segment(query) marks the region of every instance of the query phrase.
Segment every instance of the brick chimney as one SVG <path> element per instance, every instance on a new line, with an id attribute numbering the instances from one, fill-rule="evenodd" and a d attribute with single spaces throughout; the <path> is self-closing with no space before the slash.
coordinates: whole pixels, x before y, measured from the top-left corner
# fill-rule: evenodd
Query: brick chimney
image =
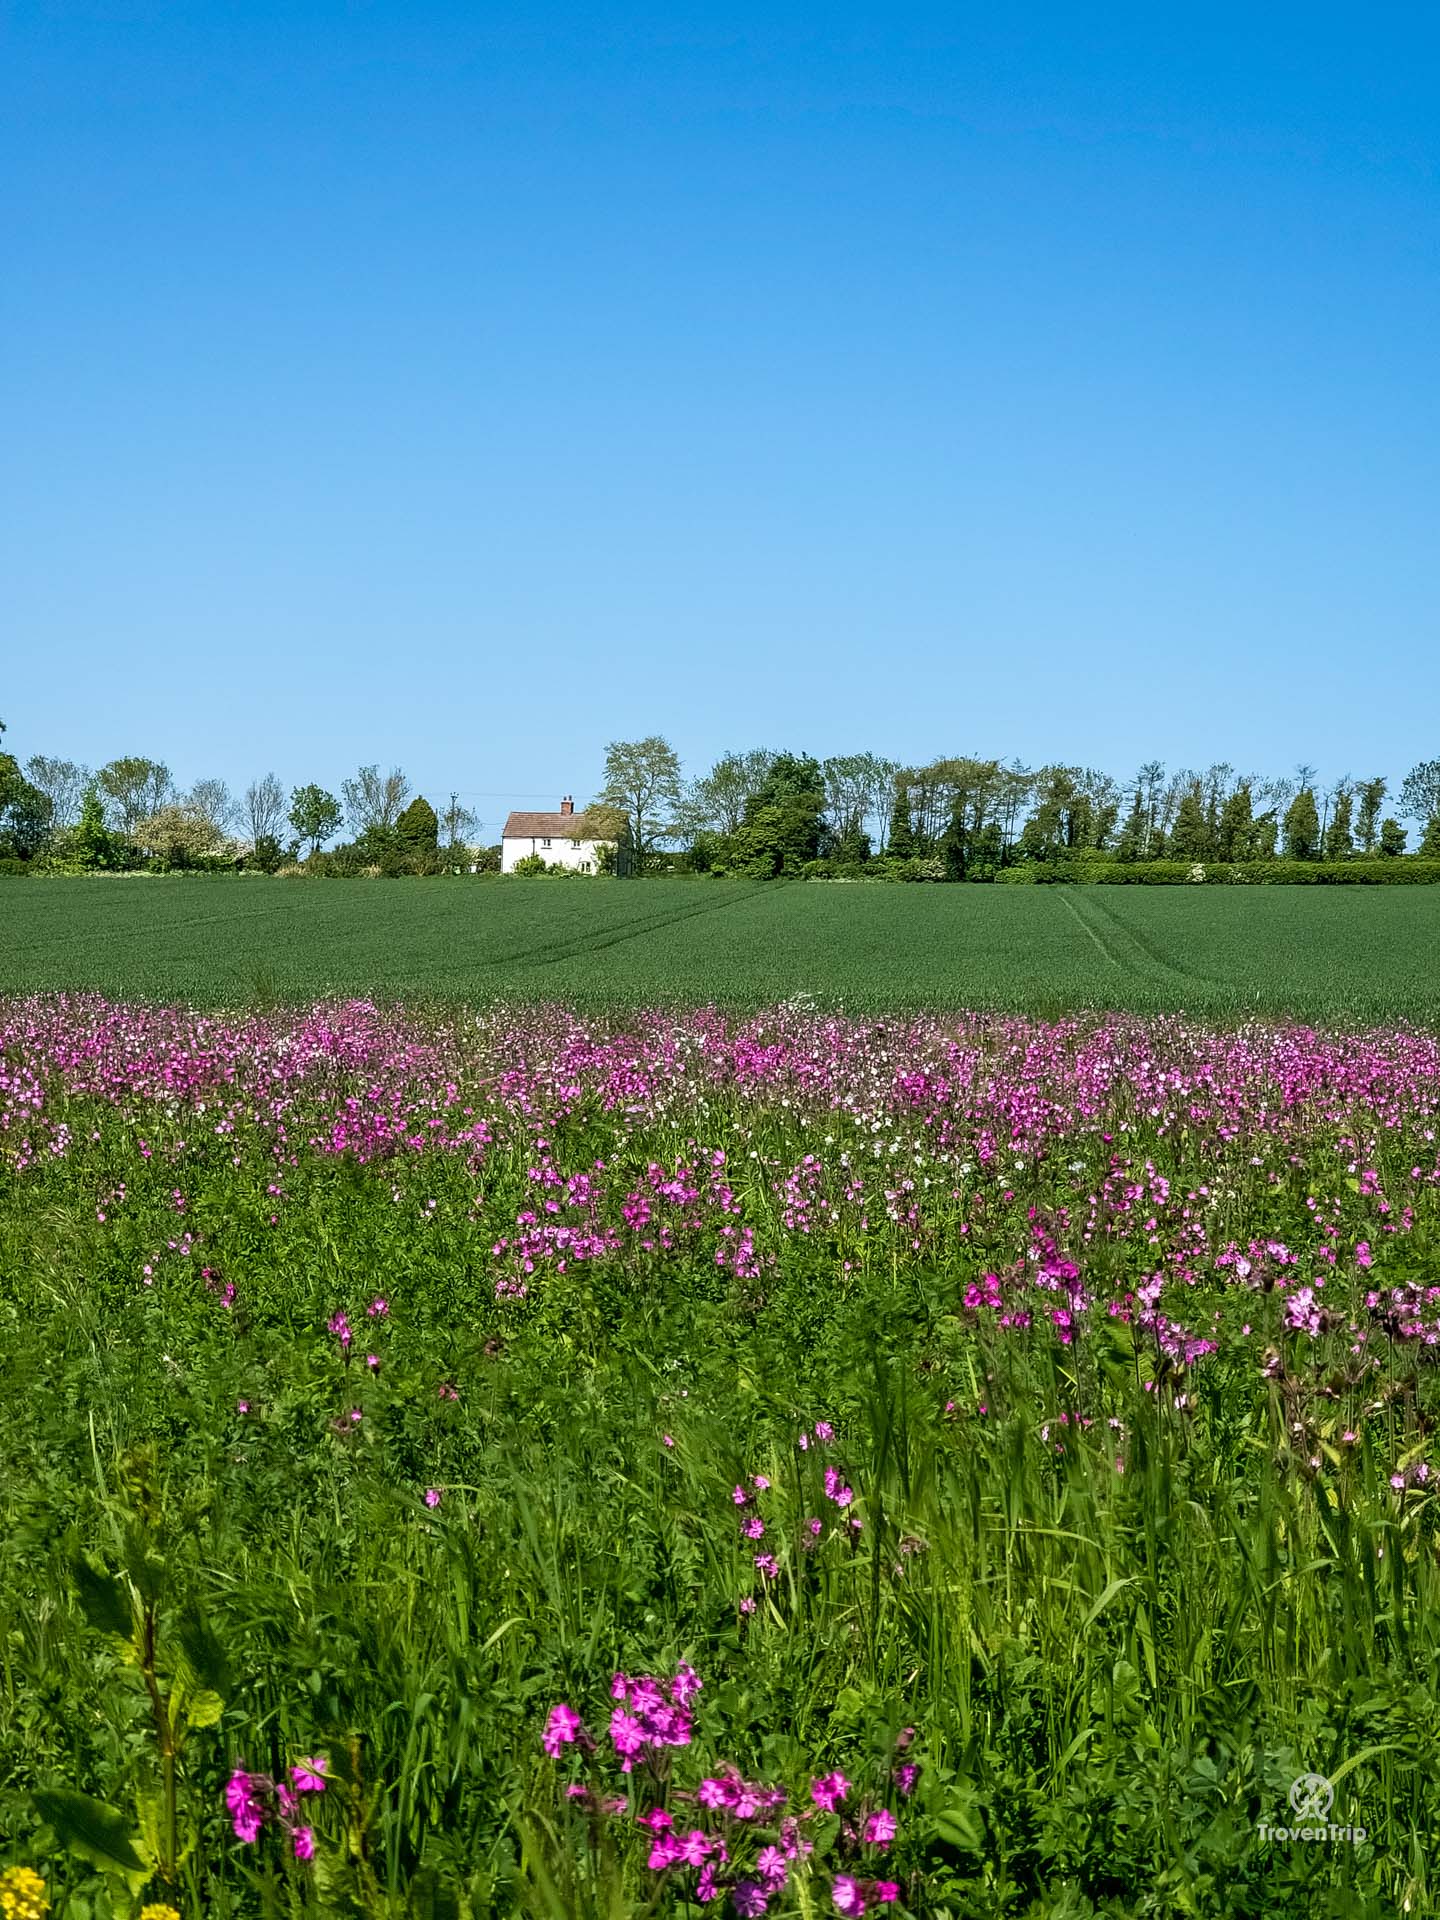
<path id="1" fill-rule="evenodd" d="M 560 812 L 562 816 L 566 816 L 573 815 L 574 811 L 573 797 L 567 796 L 562 799 L 560 806 Z"/>

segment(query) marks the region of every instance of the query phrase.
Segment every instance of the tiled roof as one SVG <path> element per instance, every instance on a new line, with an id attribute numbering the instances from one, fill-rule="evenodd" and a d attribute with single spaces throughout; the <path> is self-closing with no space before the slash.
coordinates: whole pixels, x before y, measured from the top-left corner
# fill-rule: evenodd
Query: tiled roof
<path id="1" fill-rule="evenodd" d="M 596 837 L 594 830 L 589 827 L 585 813 L 514 811 L 508 815 L 501 839 L 561 838 L 591 839 Z"/>

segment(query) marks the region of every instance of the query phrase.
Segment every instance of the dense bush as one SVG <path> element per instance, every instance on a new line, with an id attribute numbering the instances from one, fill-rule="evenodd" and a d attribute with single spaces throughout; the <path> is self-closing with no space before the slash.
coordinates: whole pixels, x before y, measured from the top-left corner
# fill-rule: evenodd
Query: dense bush
<path id="1" fill-rule="evenodd" d="M 1440 861 L 1416 858 L 1358 858 L 1341 861 L 1285 860 L 1233 863 L 1166 860 L 1126 862 L 1090 855 L 1072 859 L 1025 863 L 996 872 L 995 881 L 1012 885 L 1062 884 L 1139 885 L 1395 885 L 1440 883 Z"/>

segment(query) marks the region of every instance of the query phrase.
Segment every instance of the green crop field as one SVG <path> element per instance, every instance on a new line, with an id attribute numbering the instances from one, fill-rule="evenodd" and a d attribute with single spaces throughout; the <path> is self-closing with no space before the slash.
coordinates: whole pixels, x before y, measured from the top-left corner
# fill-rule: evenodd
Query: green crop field
<path id="1" fill-rule="evenodd" d="M 863 1010 L 966 1006 L 1041 1011 L 1088 1004 L 1137 1011 L 1183 1010 L 1224 1017 L 1259 1010 L 1323 1021 L 1431 1020 L 1440 1001 L 1440 889 L 1149 889 L 825 886 L 653 880 L 637 885 L 498 881 L 311 882 L 176 878 L 12 882 L 0 886 L 0 991 L 93 987 L 114 995 L 220 1004 L 347 994 L 406 999 L 558 998 L 581 1003 L 710 1002 L 752 1006 L 802 993 Z"/>

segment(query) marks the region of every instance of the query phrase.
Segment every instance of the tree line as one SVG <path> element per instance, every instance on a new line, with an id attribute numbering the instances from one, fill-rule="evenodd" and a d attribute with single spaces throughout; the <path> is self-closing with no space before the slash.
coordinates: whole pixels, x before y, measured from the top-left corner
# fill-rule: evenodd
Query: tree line
<path id="1" fill-rule="evenodd" d="M 1005 868 L 1076 860 L 1238 862 L 1397 859 L 1407 853 L 1407 830 L 1386 806 L 1390 786 L 1384 776 L 1321 783 L 1309 764 L 1281 777 L 1239 771 L 1227 763 L 1173 771 L 1152 759 L 1125 781 L 1094 768 L 960 756 L 906 766 L 867 752 L 821 759 L 805 753 L 763 749 L 726 753 L 702 776 L 686 780 L 677 754 L 663 736 L 609 745 L 601 799 L 627 813 L 639 869 L 679 863 L 693 870 L 761 877 L 800 873 L 840 876 L 882 870 L 887 877 L 990 879 Z M 1440 861 L 1440 759 L 1414 767 L 1398 789 L 1399 812 L 1422 822 L 1421 856 Z"/>
<path id="2" fill-rule="evenodd" d="M 314 782 L 287 790 L 272 771 L 258 777 L 238 796 L 223 779 L 209 776 L 181 790 L 164 762 L 141 755 L 123 755 L 94 770 L 71 760 L 36 752 L 22 762 L 0 751 L 0 859 L 77 870 L 120 870 L 145 866 L 184 870 L 249 865 L 268 872 L 302 859 L 332 863 L 336 871 L 440 872 L 456 862 L 487 864 L 469 844 L 476 818 L 454 795 L 440 812 L 413 790 L 403 770 L 362 765 L 336 796 Z M 340 846 L 329 847 L 344 828 L 351 838 Z"/>
<path id="3" fill-rule="evenodd" d="M 603 784 L 589 812 L 605 807 L 630 841 L 632 873 L 670 868 L 751 877 L 792 875 L 985 880 L 1013 868 L 1061 869 L 1076 861 L 1133 863 L 1394 860 L 1406 855 L 1408 836 L 1396 813 L 1420 823 L 1419 856 L 1440 861 L 1440 758 L 1413 767 L 1392 797 L 1384 776 L 1321 782 L 1311 765 L 1280 776 L 1241 771 L 1226 763 L 1174 771 L 1151 759 L 1125 780 L 1093 768 L 957 755 L 908 766 L 869 752 L 819 758 L 804 752 L 762 748 L 724 753 L 705 773 L 688 778 L 671 743 L 655 734 L 607 747 Z M 438 812 L 397 767 L 361 766 L 336 795 L 314 782 L 288 789 L 269 771 L 236 795 L 222 778 L 204 778 L 181 790 L 164 762 L 142 755 L 121 756 L 96 769 L 40 752 L 23 760 L 0 750 L 0 859 L 68 869 L 253 865 L 268 871 L 302 860 L 313 870 L 415 872 L 498 865 L 498 849 L 471 845 L 477 822 L 455 796 Z"/>

